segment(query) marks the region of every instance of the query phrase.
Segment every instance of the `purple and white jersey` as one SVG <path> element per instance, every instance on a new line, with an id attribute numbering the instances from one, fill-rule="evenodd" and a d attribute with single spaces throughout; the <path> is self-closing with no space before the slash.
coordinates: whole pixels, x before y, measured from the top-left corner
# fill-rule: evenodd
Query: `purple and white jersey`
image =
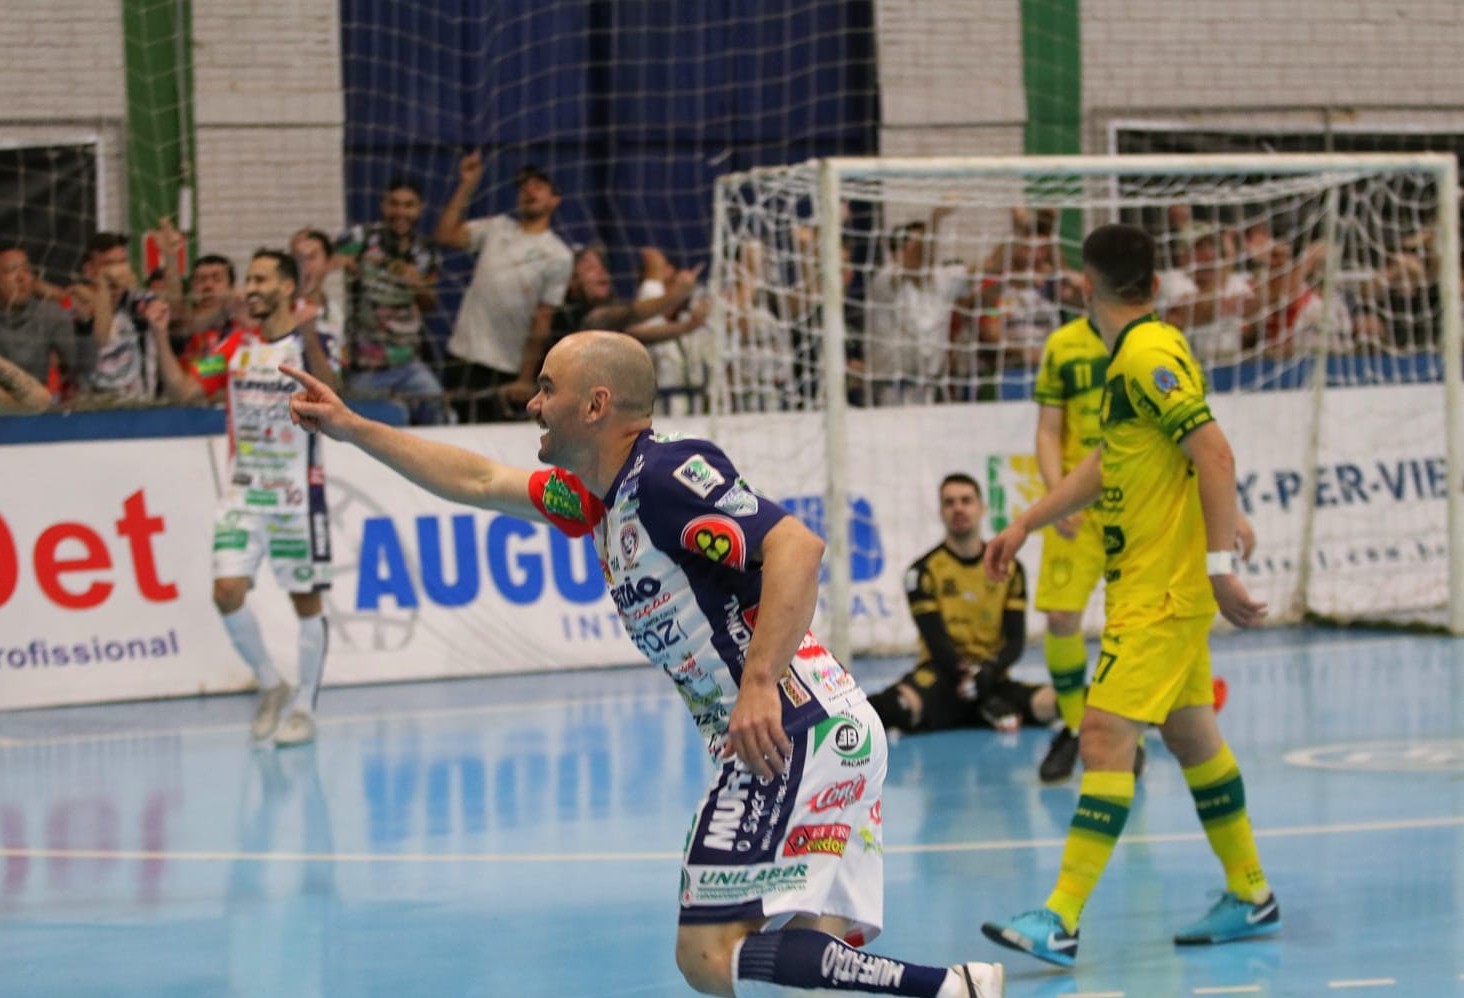
<path id="1" fill-rule="evenodd" d="M 544 517 L 574 537 L 593 531 L 602 569 L 627 634 L 644 655 L 671 676 L 714 755 L 721 751 L 751 635 L 756 626 L 763 570 L 755 557 L 770 529 L 789 513 L 748 486 L 721 450 L 706 440 L 662 438 L 647 430 L 638 438 L 627 461 L 603 499 L 592 496 L 576 477 L 560 468 L 538 472 L 531 479 L 530 495 Z M 864 701 L 865 695 L 842 665 L 809 633 L 779 680 L 785 730 L 792 735 Z"/>

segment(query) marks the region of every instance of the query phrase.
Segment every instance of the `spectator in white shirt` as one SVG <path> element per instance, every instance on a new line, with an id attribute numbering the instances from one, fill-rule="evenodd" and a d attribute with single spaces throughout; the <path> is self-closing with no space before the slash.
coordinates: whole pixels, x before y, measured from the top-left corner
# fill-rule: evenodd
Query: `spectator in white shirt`
<path id="1" fill-rule="evenodd" d="M 498 405 L 482 405 L 472 396 L 454 401 L 460 423 L 482 421 L 510 412 L 518 416 L 534 389 L 534 383 L 548 343 L 553 313 L 563 302 L 573 263 L 571 251 L 549 226 L 562 197 L 548 175 L 537 166 L 523 166 L 514 177 L 518 192 L 516 214 L 465 220 L 464 216 L 483 174 L 482 156 L 476 151 L 464 156 L 459 167 L 459 185 L 438 220 L 435 237 L 441 245 L 474 253 L 477 257 L 473 278 L 464 295 L 447 348 L 450 357 L 445 378 L 448 389 L 469 394 L 498 389 Z"/>

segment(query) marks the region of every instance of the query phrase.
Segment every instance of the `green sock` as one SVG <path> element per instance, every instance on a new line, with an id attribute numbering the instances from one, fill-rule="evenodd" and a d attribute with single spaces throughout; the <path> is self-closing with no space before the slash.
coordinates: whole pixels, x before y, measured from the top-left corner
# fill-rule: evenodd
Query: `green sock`
<path id="1" fill-rule="evenodd" d="M 1067 728 L 1075 733 L 1079 730 L 1084 710 L 1086 695 L 1086 645 L 1082 633 L 1065 636 L 1055 636 L 1049 632 L 1044 639 L 1045 658 L 1056 694 L 1058 710 Z"/>

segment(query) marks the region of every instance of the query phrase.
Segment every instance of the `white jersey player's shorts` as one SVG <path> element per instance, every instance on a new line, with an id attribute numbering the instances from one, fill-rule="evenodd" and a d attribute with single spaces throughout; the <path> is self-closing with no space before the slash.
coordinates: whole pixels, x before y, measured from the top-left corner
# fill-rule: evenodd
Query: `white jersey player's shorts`
<path id="1" fill-rule="evenodd" d="M 329 588 L 331 565 L 328 519 L 324 511 L 275 514 L 223 507 L 215 520 L 212 558 L 214 578 L 254 578 L 263 559 L 267 556 L 279 587 L 290 593 L 310 593 Z"/>
<path id="2" fill-rule="evenodd" d="M 846 940 L 857 947 L 881 932 L 883 912 L 883 860 L 881 795 L 888 764 L 885 731 L 872 707 L 862 702 L 793 737 L 794 750 L 786 771 L 765 783 L 734 758 L 724 764 L 696 812 L 682 863 L 680 923 L 713 924 L 763 918 L 774 929 L 798 914 L 841 916 L 852 924 Z"/>

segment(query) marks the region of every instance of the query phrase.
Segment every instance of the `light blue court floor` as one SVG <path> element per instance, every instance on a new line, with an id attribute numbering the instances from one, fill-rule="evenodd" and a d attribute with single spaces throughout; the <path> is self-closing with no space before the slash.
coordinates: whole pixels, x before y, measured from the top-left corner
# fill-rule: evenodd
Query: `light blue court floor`
<path id="1" fill-rule="evenodd" d="M 646 669 L 326 691 L 317 746 L 276 752 L 248 745 L 249 697 L 0 714 L 0 996 L 146 995 L 383 996 L 687 996 L 673 963 L 680 843 L 711 768 L 670 682 Z M 1076 787 L 1041 787 L 1034 773 L 1048 734 L 967 731 L 905 739 L 893 745 L 886 795 L 886 932 L 870 949 L 933 964 L 1001 957 L 1009 968 L 1008 995 L 1464 995 L 1464 642 L 1383 634 L 1282 630 L 1215 639 L 1215 664 L 1231 691 L 1220 721 L 1241 761 L 1262 854 L 1284 912 L 1283 932 L 1268 941 L 1177 951 L 1170 934 L 1205 910 L 1222 879 L 1198 826 L 1181 774 L 1156 739 L 1127 830 L 1085 916 L 1078 971 L 1062 972 L 987 943 L 978 924 L 1042 903 L 1054 877 Z M 902 663 L 878 662 L 855 669 L 871 689 L 895 677 Z"/>

